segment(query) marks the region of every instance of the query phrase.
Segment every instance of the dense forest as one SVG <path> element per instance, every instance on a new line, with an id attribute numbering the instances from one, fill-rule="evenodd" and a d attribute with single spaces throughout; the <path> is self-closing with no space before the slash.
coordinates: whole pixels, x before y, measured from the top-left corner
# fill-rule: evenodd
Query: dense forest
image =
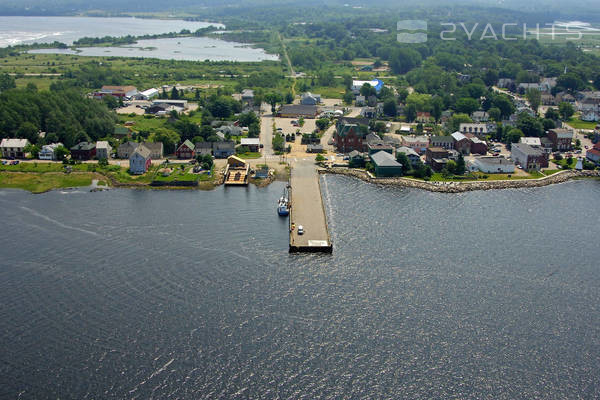
<path id="1" fill-rule="evenodd" d="M 0 137 L 14 137 L 27 138 L 31 142 L 35 144 L 53 143 L 58 141 L 69 147 L 81 141 L 97 140 L 107 136 L 113 132 L 116 121 L 116 116 L 104 103 L 85 98 L 77 90 L 37 91 L 34 87 L 24 89 L 8 89 L 0 92 Z M 46 132 L 45 137 L 40 137 L 39 131 Z"/>

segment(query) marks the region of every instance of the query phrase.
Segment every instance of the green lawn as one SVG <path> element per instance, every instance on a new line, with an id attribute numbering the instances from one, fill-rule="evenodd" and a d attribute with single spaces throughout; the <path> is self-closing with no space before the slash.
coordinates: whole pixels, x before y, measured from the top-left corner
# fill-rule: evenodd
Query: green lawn
<path id="1" fill-rule="evenodd" d="M 567 123 L 573 128 L 576 129 L 586 129 L 593 130 L 598 123 L 599 122 L 589 122 L 583 121 L 577 118 L 572 117 Z"/>
<path id="2" fill-rule="evenodd" d="M 243 159 L 258 159 L 262 157 L 262 154 L 259 152 L 248 152 L 244 153 L 240 153 L 235 155 Z"/>
<path id="3" fill-rule="evenodd" d="M 42 193 L 53 189 L 75 187 L 87 186 L 91 185 L 92 179 L 96 179 L 100 176 L 94 173 L 82 172 L 76 172 L 68 174 L 61 172 L 35 173 L 7 172 L 0 172 L 0 188 L 15 188 L 27 190 L 33 193 Z"/>

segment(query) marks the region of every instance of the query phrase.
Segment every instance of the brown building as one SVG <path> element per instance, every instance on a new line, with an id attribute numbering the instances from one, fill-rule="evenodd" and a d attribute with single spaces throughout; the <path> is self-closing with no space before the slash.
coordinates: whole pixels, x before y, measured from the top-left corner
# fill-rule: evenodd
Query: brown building
<path id="1" fill-rule="evenodd" d="M 338 151 L 343 153 L 347 153 L 355 150 L 361 152 L 367 152 L 367 147 L 365 138 L 366 136 L 366 131 L 362 130 L 359 125 L 353 124 L 345 124 L 338 127 L 334 135 L 335 144 Z"/>
<path id="2" fill-rule="evenodd" d="M 430 165 L 435 172 L 441 171 L 447 164 L 449 155 L 449 151 L 443 148 L 439 147 L 429 147 L 426 151 L 426 164 Z"/>
<path id="3" fill-rule="evenodd" d="M 562 128 L 555 128 L 557 129 L 552 129 L 548 131 L 548 138 L 552 141 L 554 150 L 562 151 L 571 150 L 572 148 L 572 143 L 573 133 L 571 130 Z"/>

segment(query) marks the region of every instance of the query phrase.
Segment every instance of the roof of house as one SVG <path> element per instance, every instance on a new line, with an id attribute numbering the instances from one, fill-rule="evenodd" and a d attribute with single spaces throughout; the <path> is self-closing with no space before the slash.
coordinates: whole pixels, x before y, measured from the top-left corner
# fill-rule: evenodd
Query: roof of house
<path id="1" fill-rule="evenodd" d="M 573 133 L 571 130 L 563 128 L 558 128 L 554 129 L 549 130 L 557 135 L 557 138 L 569 138 L 569 139 L 573 137 Z"/>
<path id="2" fill-rule="evenodd" d="M 362 136 L 363 137 L 365 136 L 357 124 L 345 124 L 338 130 L 338 134 L 343 137 L 345 136 L 352 131 L 358 136 Z"/>
<path id="3" fill-rule="evenodd" d="M 384 151 L 380 151 L 371 155 L 371 158 L 375 164 L 379 167 L 401 167 L 402 165 L 395 160 L 394 156 Z"/>
<path id="4" fill-rule="evenodd" d="M 492 165 L 510 164 L 514 164 L 514 162 L 507 159 L 503 156 L 484 156 L 480 157 L 476 157 L 474 161 L 474 162 L 478 162 L 483 164 Z"/>
<path id="5" fill-rule="evenodd" d="M 242 89 L 241 96 L 244 97 L 254 97 L 254 91 L 250 89 L 244 89 L 243 91 Z"/>
<path id="6" fill-rule="evenodd" d="M 470 138 L 469 136 L 469 141 L 470 139 L 472 143 L 479 144 L 486 144 L 486 142 L 482 140 L 475 136 L 471 136 Z"/>
<path id="7" fill-rule="evenodd" d="M 142 144 L 138 146 L 137 147 L 132 153 L 130 157 L 130 158 L 137 154 L 138 155 L 142 156 L 145 160 L 146 159 L 150 158 L 151 152 L 152 151 Z"/>
<path id="8" fill-rule="evenodd" d="M 111 148 L 111 147 L 108 142 L 109 141 L 97 141 L 96 144 L 96 148 L 99 149 L 107 149 L 107 150 Z"/>
<path id="9" fill-rule="evenodd" d="M 418 153 L 411 148 L 410 147 L 402 146 L 397 149 L 397 152 L 403 153 L 407 155 L 408 156 L 414 156 L 419 157 Z"/>
<path id="10" fill-rule="evenodd" d="M 600 150 L 593 148 L 594 149 L 590 149 L 586 151 L 586 155 L 591 154 L 595 155 L 596 156 L 600 157 Z"/>
<path id="11" fill-rule="evenodd" d="M 310 115 L 316 115 L 317 111 L 317 107 L 318 106 L 314 105 L 292 104 L 290 105 L 283 105 L 279 112 L 283 114 L 289 114 Z"/>
<path id="12" fill-rule="evenodd" d="M 242 138 L 241 141 L 241 145 L 260 145 L 260 139 L 258 138 Z"/>
<path id="13" fill-rule="evenodd" d="M 182 147 L 183 146 L 185 146 L 192 150 L 194 150 L 195 146 L 190 140 L 185 140 L 179 147 L 178 149 Z"/>
<path id="14" fill-rule="evenodd" d="M 452 136 L 431 136 L 431 142 L 442 143 L 453 143 L 454 140 Z"/>
<path id="15" fill-rule="evenodd" d="M 408 143 L 428 143 L 428 141 L 429 141 L 427 137 L 423 135 L 417 136 L 411 135 L 413 136 L 402 136 L 402 141 Z"/>
<path id="16" fill-rule="evenodd" d="M 383 143 L 383 140 L 377 135 L 373 133 L 369 133 L 368 135 L 367 133 L 366 139 L 367 143 L 371 145 L 372 144 L 378 144 Z"/>
<path id="17" fill-rule="evenodd" d="M 457 132 L 452 133 L 451 136 L 456 142 L 463 140 L 468 138 L 463 134 L 462 133 L 457 131 Z"/>
<path id="18" fill-rule="evenodd" d="M 543 154 L 542 150 L 536 147 L 533 147 L 527 144 L 521 143 L 515 143 L 511 145 L 511 152 L 515 150 L 519 150 L 520 151 L 526 155 L 538 156 Z"/>
<path id="19" fill-rule="evenodd" d="M 103 91 L 123 92 L 137 91 L 137 88 L 133 86 L 129 85 L 125 86 L 116 86 L 106 85 L 101 87 Z"/>
<path id="20" fill-rule="evenodd" d="M 162 152 L 164 147 L 163 143 L 161 142 L 142 142 L 141 144 L 143 145 L 153 152 Z"/>
<path id="21" fill-rule="evenodd" d="M 520 143 L 529 144 L 527 145 L 536 146 L 541 146 L 541 141 L 539 137 L 521 137 L 520 139 Z"/>
<path id="22" fill-rule="evenodd" d="M 17 148 L 24 147 L 30 142 L 26 139 L 6 138 L 1 140 L 0 147 L 4 147 Z"/>
<path id="23" fill-rule="evenodd" d="M 95 148 L 95 144 L 93 143 L 85 142 L 81 142 L 76 145 L 70 148 L 72 149 L 69 150 L 78 150 L 87 151 L 91 150 Z"/>
<path id="24" fill-rule="evenodd" d="M 354 158 L 359 156 L 363 154 L 357 151 L 358 150 L 354 150 L 350 152 L 349 155 L 350 158 Z"/>
<path id="25" fill-rule="evenodd" d="M 235 142 L 231 141 L 224 141 L 222 142 L 213 142 L 213 150 L 233 150 L 235 147 Z"/>

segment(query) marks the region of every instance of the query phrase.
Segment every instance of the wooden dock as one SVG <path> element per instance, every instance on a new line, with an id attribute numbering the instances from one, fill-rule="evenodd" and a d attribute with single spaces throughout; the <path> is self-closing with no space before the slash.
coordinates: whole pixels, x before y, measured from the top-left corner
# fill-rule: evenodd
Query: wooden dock
<path id="1" fill-rule="evenodd" d="M 289 248 L 289 253 L 302 252 L 313 252 L 332 253 L 333 247 L 328 230 L 325 209 L 322 199 L 318 173 L 313 160 L 295 162 L 292 168 L 290 182 L 291 187 L 289 195 L 291 205 L 289 221 L 290 225 Z M 304 234 L 298 235 L 298 228 L 301 224 L 304 229 Z"/>

